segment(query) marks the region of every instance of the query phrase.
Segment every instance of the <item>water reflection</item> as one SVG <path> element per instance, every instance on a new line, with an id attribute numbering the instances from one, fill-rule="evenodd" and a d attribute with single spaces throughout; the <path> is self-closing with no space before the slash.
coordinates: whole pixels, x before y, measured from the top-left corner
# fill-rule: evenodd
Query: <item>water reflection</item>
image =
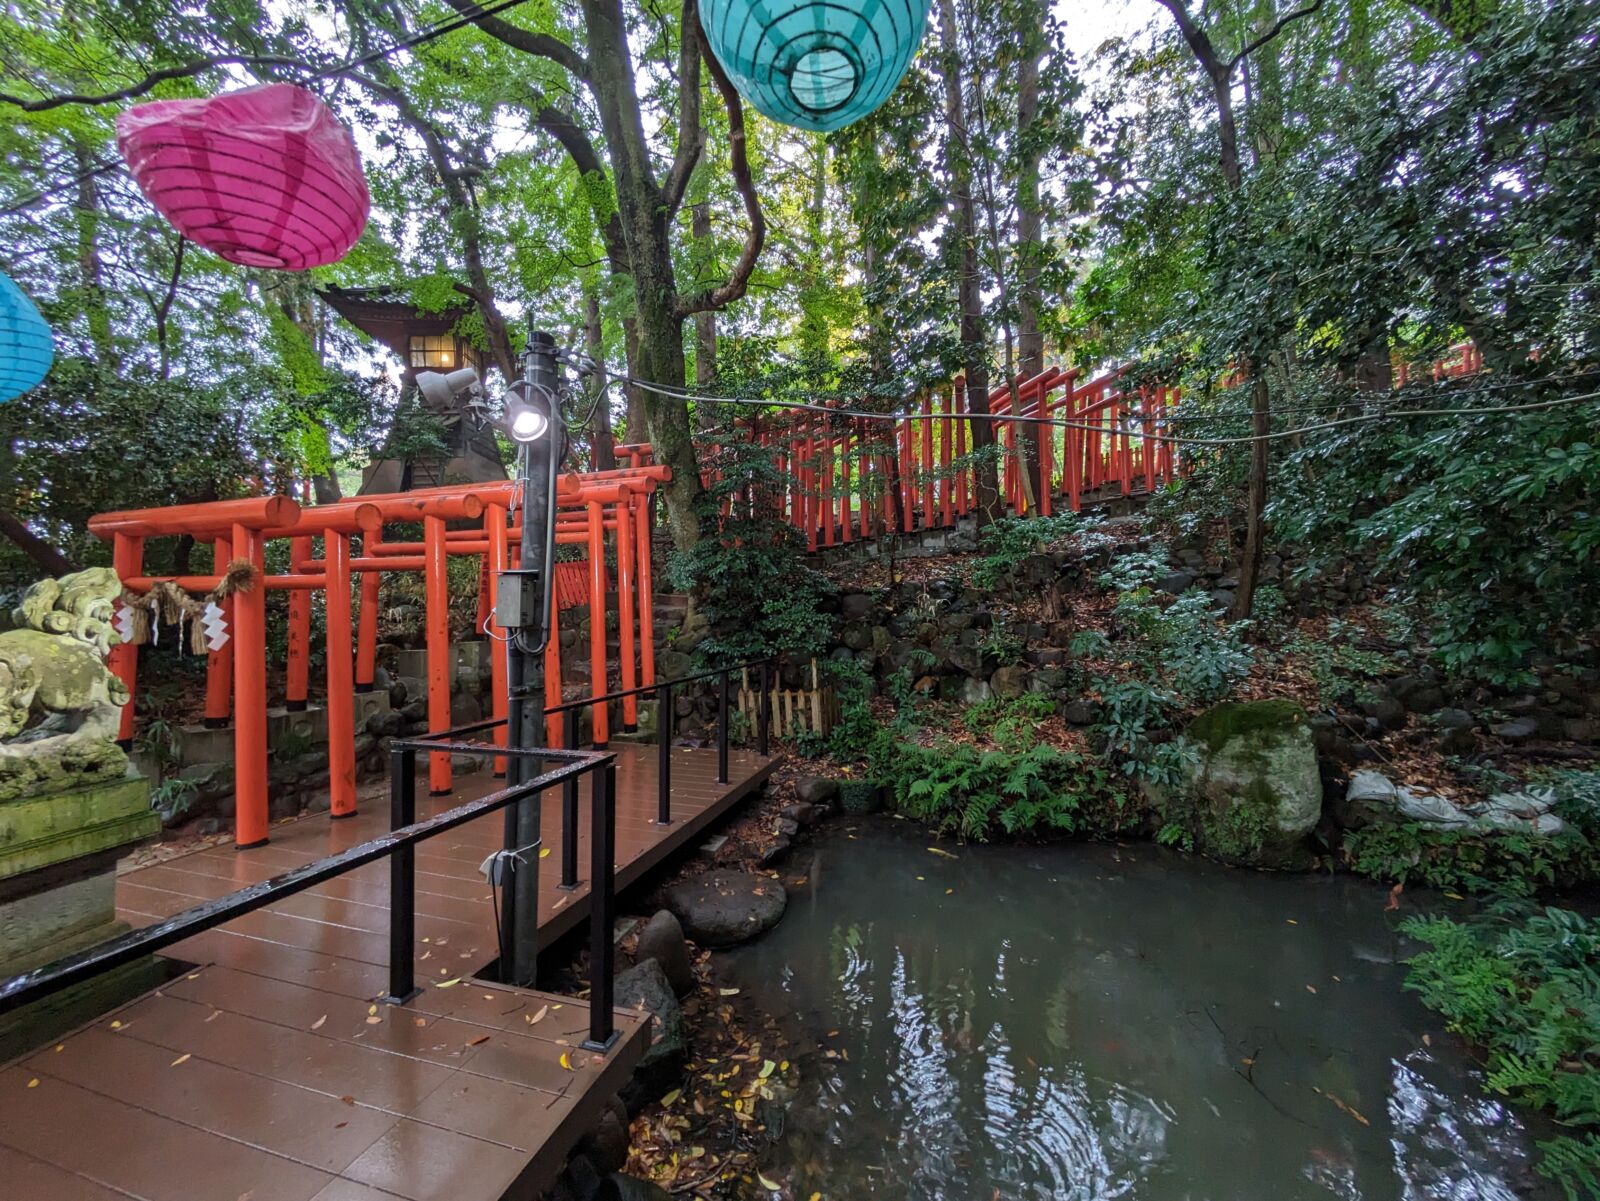
<path id="1" fill-rule="evenodd" d="M 1341 1198 L 1347 1201 L 1505 1201 L 1537 1190 L 1529 1159 L 1530 1138 L 1518 1117 L 1482 1097 L 1472 1065 L 1400 985 L 1403 953 L 1382 890 L 1346 880 L 1258 876 L 1228 871 L 1148 848 L 967 849 L 956 862 L 933 856 L 904 824 L 888 823 L 822 841 L 808 887 L 791 888 L 791 913 L 770 937 L 723 958 L 723 969 L 773 1012 L 791 1014 L 805 1081 L 776 1167 L 798 1197 L 968 1201 L 1122 1198 L 1229 1201 Z"/>

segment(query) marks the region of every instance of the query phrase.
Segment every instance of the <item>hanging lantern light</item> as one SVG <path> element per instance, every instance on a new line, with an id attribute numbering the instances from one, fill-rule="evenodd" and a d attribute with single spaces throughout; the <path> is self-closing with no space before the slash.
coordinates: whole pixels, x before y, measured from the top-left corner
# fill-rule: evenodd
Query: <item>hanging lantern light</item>
<path id="1" fill-rule="evenodd" d="M 205 99 L 158 101 L 132 107 L 117 117 L 118 146 L 141 190 L 182 235 L 229 261 L 251 267 L 300 270 L 339 261 L 361 235 L 369 212 L 370 198 L 352 135 L 315 94 L 292 84 L 268 84 Z"/>
<path id="2" fill-rule="evenodd" d="M 53 338 L 49 327 L 35 306 L 9 277 L 0 272 L 0 403 L 9 401 L 29 391 L 44 379 L 53 361 Z"/>
<path id="3" fill-rule="evenodd" d="M 741 95 L 772 121 L 822 133 L 843 127 L 871 113 L 886 100 L 904 74 L 921 41 L 928 12 L 928 0 L 701 0 L 702 23 L 713 51 Z"/>

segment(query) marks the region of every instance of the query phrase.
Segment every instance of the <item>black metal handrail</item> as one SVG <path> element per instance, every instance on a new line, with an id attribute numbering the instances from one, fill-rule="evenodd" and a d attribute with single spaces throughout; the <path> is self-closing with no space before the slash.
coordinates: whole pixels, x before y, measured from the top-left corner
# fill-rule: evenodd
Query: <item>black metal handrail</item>
<path id="1" fill-rule="evenodd" d="M 545 715 L 563 715 L 563 742 L 568 749 L 577 748 L 580 712 L 586 707 L 653 692 L 657 698 L 657 825 L 672 825 L 671 789 L 672 773 L 671 763 L 673 688 L 719 676 L 717 739 L 718 762 L 717 783 L 729 782 L 729 689 L 732 672 L 759 668 L 759 693 L 756 752 L 765 758 L 769 753 L 771 714 L 770 667 L 776 655 L 597 696 L 576 699 L 545 709 Z M 577 864 L 576 816 L 578 803 L 576 782 L 568 782 L 563 789 L 564 821 L 560 887 L 570 889 L 578 887 Z"/>
<path id="2" fill-rule="evenodd" d="M 389 994 L 382 999 L 399 1004 L 417 995 L 414 973 L 415 911 L 415 845 L 480 817 L 528 799 L 557 784 L 575 787 L 577 779 L 589 773 L 593 788 L 593 884 L 591 888 L 591 959 L 590 1036 L 584 1047 L 607 1048 L 615 1036 L 612 1007 L 612 912 L 614 905 L 615 754 L 564 748 L 508 748 L 453 741 L 458 735 L 486 727 L 475 722 L 474 726 L 391 743 L 391 829 L 387 834 L 252 885 L 0 983 L 0 1015 L 9 1012 L 385 857 L 391 866 Z M 489 749 L 502 754 L 555 761 L 563 765 L 421 821 L 415 820 L 415 756 L 421 753 L 480 754 Z"/>

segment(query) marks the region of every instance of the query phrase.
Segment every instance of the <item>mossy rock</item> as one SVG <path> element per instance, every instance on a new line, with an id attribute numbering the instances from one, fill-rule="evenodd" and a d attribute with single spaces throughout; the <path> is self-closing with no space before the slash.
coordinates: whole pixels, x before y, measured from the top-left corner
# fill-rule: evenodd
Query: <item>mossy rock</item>
<path id="1" fill-rule="evenodd" d="M 882 806 L 882 790 L 876 781 L 861 779 L 840 780 L 839 795 L 840 807 L 843 813 L 856 816 L 871 814 L 879 811 Z"/>
<path id="2" fill-rule="evenodd" d="M 1313 735 L 1304 708 L 1286 700 L 1224 703 L 1199 716 L 1190 726 L 1189 735 L 1201 747 L 1203 757 L 1193 779 L 1196 833 L 1202 850 L 1234 862 L 1279 869 L 1306 866 L 1306 839 L 1321 818 L 1322 788 Z"/>

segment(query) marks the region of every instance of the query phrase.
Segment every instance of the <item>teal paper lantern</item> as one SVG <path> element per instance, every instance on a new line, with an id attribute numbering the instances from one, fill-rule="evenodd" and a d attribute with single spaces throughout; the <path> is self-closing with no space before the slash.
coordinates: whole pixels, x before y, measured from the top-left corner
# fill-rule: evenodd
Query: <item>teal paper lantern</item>
<path id="1" fill-rule="evenodd" d="M 921 41 L 929 8 L 926 0 L 701 0 L 701 20 L 712 50 L 741 95 L 770 120 L 820 133 L 838 129 L 871 113 L 886 100 L 905 73 Z"/>
<path id="2" fill-rule="evenodd" d="M 52 363 L 54 351 L 51 330 L 35 306 L 9 277 L 0 272 L 0 403 L 12 400 L 37 386 L 45 377 Z"/>

